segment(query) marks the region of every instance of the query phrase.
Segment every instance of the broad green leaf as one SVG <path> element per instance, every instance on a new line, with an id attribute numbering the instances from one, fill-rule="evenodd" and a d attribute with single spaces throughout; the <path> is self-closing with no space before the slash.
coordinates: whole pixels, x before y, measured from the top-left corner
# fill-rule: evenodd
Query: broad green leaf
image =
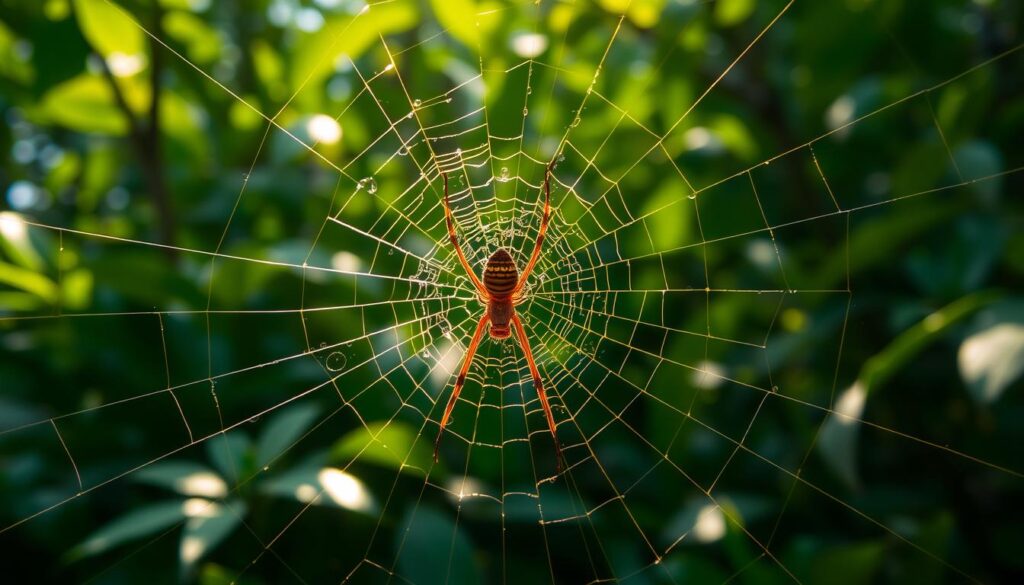
<path id="1" fill-rule="evenodd" d="M 944 336 L 950 328 L 998 299 L 998 294 L 990 292 L 980 292 L 961 298 L 931 314 L 899 335 L 886 347 L 864 363 L 855 382 L 838 396 L 833 407 L 833 412 L 824 423 L 818 445 L 819 452 L 829 467 L 851 487 L 858 485 L 858 475 L 856 471 L 856 450 L 859 431 L 859 421 L 869 397 L 883 387 L 890 377 L 905 367 L 927 346 Z"/>
<path id="2" fill-rule="evenodd" d="M 250 453 L 251 443 L 248 437 L 242 431 L 232 431 L 207 440 L 206 447 L 208 456 L 222 476 L 227 479 L 229 484 L 233 485 L 242 479 L 242 475 L 247 469 L 246 461 Z"/>
<path id="3" fill-rule="evenodd" d="M 164 7 L 168 9 L 186 10 L 193 11 L 202 11 L 207 9 L 210 7 L 212 0 L 159 0 L 159 3 Z"/>
<path id="4" fill-rule="evenodd" d="M 256 465 L 261 466 L 269 464 L 273 459 L 281 454 L 295 442 L 313 423 L 321 410 L 314 404 L 308 403 L 300 403 L 281 410 L 268 420 L 258 440 L 256 450 Z"/>
<path id="5" fill-rule="evenodd" d="M 197 578 L 197 582 L 201 585 L 251 585 L 263 583 L 255 577 L 251 580 L 247 579 L 248 573 L 240 576 L 238 571 L 210 562 L 203 564 L 198 573 Z"/>
<path id="6" fill-rule="evenodd" d="M 1003 157 L 998 149 L 992 143 L 985 141 L 971 141 L 960 146 L 954 153 L 957 169 L 964 180 L 972 180 L 992 177 L 1004 169 Z M 971 188 L 977 191 L 986 203 L 993 204 L 1001 191 L 1004 182 L 1002 177 L 994 177 L 974 183 Z"/>
<path id="7" fill-rule="evenodd" d="M 1018 379 L 1024 372 L 1024 302 L 1015 301 L 998 304 L 980 313 L 975 320 L 974 330 L 961 344 L 958 354 L 958 363 L 961 376 L 975 402 L 982 404 L 991 404 L 999 399 L 1007 387 Z"/>
<path id="8" fill-rule="evenodd" d="M 648 215 L 646 221 L 650 228 L 649 232 L 654 245 L 655 250 L 660 251 L 673 249 L 683 245 L 691 240 L 692 214 L 693 207 L 692 202 L 682 199 L 678 191 L 679 185 L 673 181 L 666 181 L 658 191 L 648 199 L 643 209 L 643 214 Z"/>
<path id="9" fill-rule="evenodd" d="M 849 486 L 857 486 L 859 482 L 857 470 L 857 440 L 859 436 L 859 423 L 866 403 L 867 393 L 864 385 L 858 382 L 852 385 L 839 394 L 833 406 L 833 412 L 824 423 L 817 445 L 828 466 Z"/>
<path id="10" fill-rule="evenodd" d="M 337 63 L 356 59 L 371 46 L 379 45 L 380 37 L 410 29 L 419 22 L 419 16 L 414 3 L 379 3 L 368 7 L 364 13 L 356 16 L 330 16 L 322 29 L 315 33 L 301 37 L 295 47 L 289 70 L 291 76 L 289 87 L 318 87 L 328 75 L 334 72 Z M 310 100 L 316 92 L 299 92 L 297 100 Z M 352 24 L 354 18 L 359 18 L 356 24 Z"/>
<path id="11" fill-rule="evenodd" d="M 318 505 L 337 507 L 354 511 L 373 514 L 377 512 L 378 508 L 376 501 L 365 483 L 348 472 L 335 468 L 316 465 L 304 465 L 277 475 L 270 479 L 261 483 L 260 490 L 271 495 L 293 499 L 303 503 L 314 503 Z"/>
<path id="12" fill-rule="evenodd" d="M 472 0 L 431 0 L 431 5 L 436 17 L 442 26 L 452 36 L 467 46 L 475 48 L 479 44 L 478 36 L 477 19 L 476 15 L 478 11 L 477 4 Z"/>
<path id="13" fill-rule="evenodd" d="M 4 262 L 0 262 L 0 284 L 5 284 L 32 294 L 49 303 L 55 303 L 57 299 L 57 287 L 55 283 L 45 276 L 36 272 L 9 264 Z"/>
<path id="14" fill-rule="evenodd" d="M 193 165 L 205 165 L 209 163 L 210 157 L 210 142 L 209 137 L 204 130 L 202 114 L 200 110 L 177 93 L 164 91 L 161 97 L 160 106 L 161 126 L 162 132 L 174 139 L 183 149 L 188 151 Z"/>
<path id="15" fill-rule="evenodd" d="M 79 154 L 72 152 L 65 152 L 60 160 L 56 165 L 52 167 L 45 179 L 44 184 L 51 192 L 60 192 L 72 185 L 77 180 L 82 169 L 82 158 Z"/>
<path id="16" fill-rule="evenodd" d="M 82 310 L 89 306 L 92 298 L 94 287 L 94 280 L 93 273 L 87 269 L 83 268 L 65 272 L 60 282 L 60 298 L 62 306 L 67 309 Z"/>
<path id="17" fill-rule="evenodd" d="M 6 313 L 17 312 L 31 312 L 46 306 L 46 303 L 42 301 L 36 296 L 28 293 L 18 292 L 8 292 L 4 291 L 0 293 L 0 307 L 3 307 Z"/>
<path id="18" fill-rule="evenodd" d="M 16 213 L 7 211 L 0 211 L 0 251 L 4 252 L 14 263 L 22 268 L 38 272 L 43 269 L 43 261 L 33 244 L 29 234 L 29 227 L 22 216 Z"/>
<path id="19" fill-rule="evenodd" d="M 186 507 L 184 502 L 177 500 L 154 504 L 139 508 L 122 516 L 99 529 L 68 553 L 68 560 L 74 560 L 87 556 L 95 555 L 117 547 L 123 544 L 164 530 L 186 518 Z"/>
<path id="20" fill-rule="evenodd" d="M 720 0 L 715 4 L 714 13 L 715 19 L 720 26 L 733 26 L 738 24 L 747 19 L 753 12 L 756 7 L 756 0 Z"/>
<path id="21" fill-rule="evenodd" d="M 179 554 L 180 568 L 183 576 L 190 575 L 196 562 L 211 551 L 233 532 L 243 519 L 247 511 L 246 505 L 238 501 L 230 501 L 222 504 L 210 503 L 202 514 L 190 518 L 185 524 L 180 543 Z"/>
<path id="22" fill-rule="evenodd" d="M 34 76 L 34 72 L 30 63 L 27 59 L 18 55 L 17 45 L 18 37 L 4 23 L 0 21 L 0 75 L 21 83 L 30 82 Z"/>
<path id="23" fill-rule="evenodd" d="M 261 84 L 272 97 L 278 98 L 284 92 L 285 66 L 281 56 L 277 49 L 269 43 L 262 39 L 255 39 L 251 46 L 253 66 Z M 236 100 L 232 107 L 240 107 L 254 115 L 257 120 L 262 120 L 256 112 Z M 252 100 L 257 98 L 249 98 L 247 103 L 254 103 Z"/>
<path id="24" fill-rule="evenodd" d="M 126 56 L 145 55 L 145 34 L 137 24 L 118 6 L 106 0 L 74 0 L 75 12 L 82 32 L 93 48 L 106 58 L 119 53 Z"/>
<path id="25" fill-rule="evenodd" d="M 341 439 L 332 449 L 332 459 L 345 464 L 351 461 L 368 462 L 413 473 L 424 473 L 433 465 L 431 448 L 423 440 L 417 441 L 417 435 L 413 428 L 402 422 L 377 422 L 351 432 Z"/>
<path id="26" fill-rule="evenodd" d="M 401 525 L 403 529 L 396 531 L 396 549 L 401 545 L 397 563 L 401 573 L 418 576 L 417 582 L 423 585 L 439 584 L 458 585 L 477 583 L 481 581 L 472 543 L 462 529 L 456 525 L 450 515 L 427 505 L 409 507 Z"/>
<path id="27" fill-rule="evenodd" d="M 648 28 L 657 24 L 660 14 L 667 0 L 599 0 L 599 4 L 603 9 L 615 14 L 624 14 L 637 26 L 641 28 Z"/>
<path id="28" fill-rule="evenodd" d="M 737 158 L 747 161 L 753 161 L 759 154 L 755 139 L 741 119 L 731 115 L 720 115 L 715 117 L 708 123 L 714 134 Z"/>
<path id="29" fill-rule="evenodd" d="M 106 79 L 91 74 L 82 74 L 55 87 L 45 94 L 41 100 L 42 112 L 53 123 L 65 126 L 75 131 L 117 135 L 125 135 L 128 130 L 128 121 L 123 111 L 119 109 L 115 102 L 112 90 Z"/>
<path id="30" fill-rule="evenodd" d="M 220 498 L 226 496 L 228 492 L 228 487 L 224 480 L 210 468 L 198 463 L 187 461 L 165 461 L 155 463 L 137 471 L 132 477 L 137 481 L 142 482 L 172 490 L 184 495 L 211 498 Z"/>
<path id="31" fill-rule="evenodd" d="M 219 33 L 202 19 L 190 13 L 181 11 L 171 11 L 165 15 L 162 25 L 164 30 L 168 36 L 179 41 L 185 45 L 185 52 L 190 60 L 199 64 L 208 64 L 219 58 L 222 48 L 222 40 Z"/>

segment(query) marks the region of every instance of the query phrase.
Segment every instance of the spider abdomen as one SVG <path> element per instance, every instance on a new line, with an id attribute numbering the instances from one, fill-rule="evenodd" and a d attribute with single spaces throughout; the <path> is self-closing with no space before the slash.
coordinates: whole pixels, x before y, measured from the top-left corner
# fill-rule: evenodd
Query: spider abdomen
<path id="1" fill-rule="evenodd" d="M 489 295 L 493 298 L 505 298 L 512 294 L 518 279 L 518 271 L 513 260 L 507 251 L 499 248 L 488 260 L 483 275 L 483 283 Z"/>

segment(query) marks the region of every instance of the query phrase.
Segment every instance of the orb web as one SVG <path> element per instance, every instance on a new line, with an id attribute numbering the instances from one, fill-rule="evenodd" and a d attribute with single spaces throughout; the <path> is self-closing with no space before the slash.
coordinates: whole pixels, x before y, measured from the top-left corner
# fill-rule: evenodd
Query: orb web
<path id="1" fill-rule="evenodd" d="M 55 402 L 38 386 L 19 421 L 0 432 L 8 462 L 29 451 L 62 452 L 66 467 L 28 473 L 4 510 L 3 534 L 32 534 L 49 517 L 101 504 L 121 518 L 153 505 L 139 484 L 162 485 L 177 493 L 156 536 L 122 540 L 102 522 L 68 544 L 74 555 L 99 554 L 98 576 L 119 571 L 168 540 L 182 539 L 178 560 L 220 562 L 234 581 L 261 574 L 296 580 L 439 582 L 552 580 L 680 582 L 694 553 L 711 557 L 705 575 L 806 581 L 808 569 L 786 561 L 790 537 L 816 528 L 817 519 L 789 514 L 792 498 L 807 498 L 854 530 L 886 537 L 900 553 L 973 579 L 951 554 L 901 528 L 835 480 L 842 473 L 812 455 L 821 442 L 842 442 L 858 431 L 941 453 L 962 473 L 996 472 L 1019 482 L 1020 471 L 918 431 L 868 417 L 848 344 L 871 346 L 851 321 L 861 257 L 892 252 L 885 242 L 850 239 L 855 226 L 921 210 L 925 199 L 978 205 L 979 192 L 1023 170 L 1019 159 L 985 174 L 967 165 L 933 107 L 945 92 L 969 93 L 1002 62 L 1020 63 L 1020 46 L 920 83 L 860 112 L 838 96 L 807 136 L 782 145 L 749 130 L 731 111 L 745 73 L 792 47 L 785 23 L 801 10 L 791 2 L 760 2 L 737 40 L 712 59 L 713 70 L 697 81 L 668 73 L 684 52 L 680 42 L 645 43 L 626 9 L 593 15 L 575 4 L 499 5 L 467 17 L 472 25 L 422 26 L 415 35 L 393 31 L 396 20 L 419 17 L 418 3 L 392 0 L 356 8 L 318 32 L 308 72 L 296 72 L 277 112 L 265 112 L 133 18 L 133 22 L 205 87 L 259 117 L 258 146 L 244 175 L 222 177 L 232 187 L 212 192 L 207 234 L 190 243 L 160 243 L 97 226 L 57 225 L 8 212 L 5 239 L 34 238 L 51 248 L 56 283 L 88 269 L 102 288 L 104 278 L 174 259 L 173 278 L 144 283 L 162 294 L 109 301 L 98 295 L 77 312 L 3 312 L 5 335 L 47 339 L 43 353 L 70 352 L 66 367 L 81 395 L 75 403 Z M 430 449 L 466 345 L 483 310 L 446 237 L 441 174 L 448 174 L 459 236 L 475 270 L 500 246 L 522 267 L 538 234 L 545 167 L 552 162 L 552 220 L 521 314 L 553 405 L 568 468 L 556 475 L 552 441 L 521 350 L 512 340 L 482 342 L 435 464 Z M 943 170 L 886 183 L 893 154 L 919 148 L 925 165 Z M 714 4 L 666 5 L 661 18 L 682 28 L 707 17 Z M 345 89 L 337 108 L 311 113 L 328 75 Z M 271 229 L 253 220 L 264 207 L 299 200 L 295 209 Z M 122 359 L 152 364 L 149 377 L 113 383 Z M 98 343 L 109 349 L 108 363 L 76 362 L 75 346 Z M 831 379 L 802 380 L 808 362 L 828 364 Z M 304 548 L 323 555 L 322 567 L 290 560 Z M 274 511 L 255 515 L 252 493 L 269 498 Z M 754 144 L 750 153 L 727 141 L 739 134 Z M 217 546 L 227 537 L 234 557 L 222 560 Z M 853 165 L 843 155 L 869 148 Z"/>

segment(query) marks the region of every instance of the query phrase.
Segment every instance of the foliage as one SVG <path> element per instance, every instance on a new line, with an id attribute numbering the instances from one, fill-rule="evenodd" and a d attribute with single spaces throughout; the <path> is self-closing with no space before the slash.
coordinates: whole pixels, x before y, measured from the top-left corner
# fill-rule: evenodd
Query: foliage
<path id="1" fill-rule="evenodd" d="M 39 581 L 248 583 L 368 581 L 391 573 L 416 582 L 587 582 L 606 572 L 643 582 L 788 582 L 784 567 L 805 583 L 953 582 L 961 579 L 943 560 L 986 582 L 1020 581 L 1024 344 L 1024 177 L 1023 7 L 1017 3 L 964 0 L 797 1 L 748 53 L 742 52 L 787 2 L 658 0 L 516 3 L 493 0 L 360 2 L 352 1 L 50 0 L 0 3 L 0 140 L 0 299 L 0 525 L 6 572 Z M 557 220 L 583 227 L 586 253 L 611 268 L 617 255 L 637 259 L 659 254 L 669 268 L 636 260 L 623 272 L 605 271 L 603 290 L 685 288 L 697 291 L 654 309 L 643 300 L 608 294 L 586 341 L 547 335 L 541 349 L 552 373 L 592 357 L 578 384 L 607 378 L 598 397 L 625 413 L 607 428 L 564 439 L 576 455 L 594 447 L 630 506 L 627 515 L 597 470 L 548 482 L 545 434 L 432 462 L 433 425 L 422 420 L 447 384 L 384 350 L 394 339 L 359 339 L 368 323 L 402 321 L 397 285 L 351 275 L 415 273 L 382 245 L 340 230 L 318 239 L 334 214 L 369 233 L 393 213 L 419 169 L 389 163 L 405 138 L 381 117 L 459 87 L 486 67 L 435 123 L 486 104 L 491 132 L 525 136 L 525 153 L 554 157 L 560 136 L 575 131 L 557 169 L 582 197 L 561 197 Z M 699 340 L 662 337 L 633 325 L 659 312 Z M 593 228 L 622 212 L 650 219 L 611 237 Z M 378 237 L 419 253 L 432 247 L 403 228 Z M 543 33 L 535 68 L 517 67 L 534 30 Z M 406 77 L 365 92 L 364 76 L 383 75 L 392 65 Z M 538 329 L 557 317 L 536 303 L 521 310 Z M 711 491 L 715 501 L 668 469 L 673 460 Z M 360 311 L 288 311 L 339 303 L 367 303 Z M 340 117 L 337 140 L 318 140 L 317 126 Z M 636 171 L 629 164 L 654 144 L 651 132 L 667 138 Z M 607 191 L 621 195 L 622 210 L 593 204 Z M 521 176 L 538 184 L 541 171 L 523 157 Z M 523 114 L 527 84 L 545 98 Z M 391 332 L 395 339 L 414 339 L 421 331 L 410 325 Z M 456 411 L 457 430 L 469 438 L 468 411 Z M 440 214 L 424 229 L 445 242 Z M 436 322 L 445 337 L 463 337 L 464 329 Z M 498 502 L 471 497 L 474 490 L 503 494 Z M 699 371 L 666 369 L 654 355 Z M 638 387 L 657 401 L 634 407 Z M 739 54 L 735 68 L 702 97 Z"/>

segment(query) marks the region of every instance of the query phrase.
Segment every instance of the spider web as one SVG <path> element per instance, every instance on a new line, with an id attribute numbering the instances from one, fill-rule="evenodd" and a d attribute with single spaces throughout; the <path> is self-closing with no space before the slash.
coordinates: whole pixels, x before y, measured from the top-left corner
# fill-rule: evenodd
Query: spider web
<path id="1" fill-rule="evenodd" d="M 295 491 L 303 503 L 252 522 L 230 538 L 243 553 L 232 581 L 262 574 L 295 581 L 463 582 L 468 566 L 495 580 L 684 582 L 683 561 L 696 551 L 731 569 L 726 578 L 809 580 L 808 568 L 790 564 L 778 542 L 815 530 L 822 520 L 792 514 L 793 498 L 813 499 L 823 517 L 840 518 L 850 532 L 885 536 L 897 552 L 972 580 L 979 572 L 847 491 L 812 453 L 831 425 L 856 425 L 876 443 L 936 452 L 959 473 L 997 473 L 1018 482 L 1022 473 L 907 426 L 878 423 L 863 415 L 847 349 L 852 338 L 870 347 L 850 319 L 857 292 L 851 225 L 919 211 L 920 200 L 975 201 L 977 188 L 1022 171 L 1022 161 L 1006 161 L 1005 171 L 974 176 L 961 169 L 931 104 L 942 91 L 969 91 L 999 63 L 1020 59 L 1019 46 L 836 123 L 751 165 L 737 158 L 704 171 L 702 154 L 717 147 L 701 124 L 729 111 L 728 101 L 716 100 L 774 36 L 783 37 L 794 2 L 763 2 L 754 13 L 751 35 L 690 93 L 661 103 L 641 98 L 677 56 L 675 43 L 644 53 L 623 8 L 596 22 L 578 22 L 576 5 L 497 7 L 474 15 L 476 29 L 551 42 L 534 57 L 518 56 L 509 43 L 465 43 L 453 30 L 424 28 L 416 38 L 387 33 L 387 17 L 408 3 L 398 0 L 370 4 L 338 27 L 315 67 L 333 66 L 351 87 L 340 112 L 330 113 L 344 131 L 344 153 L 301 132 L 303 94 L 324 91 L 306 76 L 276 113 L 264 113 L 159 38 L 154 39 L 200 79 L 262 117 L 266 127 L 247 174 L 236 181 L 212 241 L 174 247 L 89 229 L 17 220 L 32 236 L 56 242 L 58 268 L 72 255 L 98 276 L 176 255 L 179 278 L 208 294 L 151 308 L 106 308 L 101 298 L 80 314 L 5 315 L 3 325 L 54 340 L 50 352 L 100 340 L 115 360 L 139 359 L 159 365 L 152 378 L 94 390 L 96 364 L 79 364 L 83 405 L 51 404 L 44 387 L 32 389 L 44 415 L 1 431 L 6 459 L 34 451 L 63 452 L 68 466 L 33 474 L 5 511 L 4 536 L 44 529 L 47 518 L 103 501 L 105 492 L 131 493 L 128 480 L 157 463 L 201 456 L 204 446 L 232 461 L 241 449 L 237 434 L 270 425 L 275 414 L 299 405 L 317 405 L 313 427 L 267 454 L 252 470 L 237 469 L 226 492 L 204 498 L 192 519 L 276 475 L 279 461 L 329 446 L 342 435 L 362 430 L 368 439 L 332 463 L 360 501 L 342 501 L 344 524 L 325 525 L 319 505 L 339 494 L 330 480 Z M 556 476 L 550 435 L 521 350 L 514 342 L 483 341 L 448 426 L 438 465 L 428 453 L 467 342 L 483 310 L 446 237 L 440 173 L 449 174 L 460 239 L 477 273 L 493 249 L 505 247 L 522 267 L 538 233 L 545 166 L 552 160 L 552 220 L 521 314 L 555 411 L 568 469 Z M 282 155 L 310 164 L 308 205 L 283 234 L 275 258 L 246 253 L 258 230 L 235 219 L 296 188 L 260 172 L 266 161 Z M 909 190 L 866 180 L 889 168 L 893 155 L 924 143 L 935 146 L 925 164 L 950 170 L 935 182 Z M 101 579 L 136 561 L 189 520 L 181 520 L 155 539 L 118 550 L 98 571 Z M 274 331 L 259 360 L 233 352 L 231 342 Z M 352 60 L 332 49 L 357 31 L 372 40 L 366 56 Z M 801 381 L 802 363 L 828 363 L 835 375 L 825 384 Z M 290 562 L 296 551 L 313 548 L 329 559 L 324 570 Z M 786 193 L 793 171 L 812 177 L 813 189 L 794 199 Z M 862 169 L 840 160 L 853 149 L 873 148 Z M 112 250 L 132 252 L 132 266 L 103 266 Z M 428 568 L 416 564 L 421 548 L 445 551 Z M 343 552 L 306 535 L 338 532 Z M 708 4 L 683 9 L 681 22 L 707 17 Z M 423 534 L 441 515 L 451 534 Z M 547 30 L 549 10 L 561 13 L 563 30 Z M 150 323 L 147 339 L 130 336 L 139 321 Z M 125 513 L 142 502 L 135 496 L 113 506 Z M 286 298 L 295 304 L 266 306 L 266 298 Z M 819 254 L 798 256 L 810 241 Z"/>

